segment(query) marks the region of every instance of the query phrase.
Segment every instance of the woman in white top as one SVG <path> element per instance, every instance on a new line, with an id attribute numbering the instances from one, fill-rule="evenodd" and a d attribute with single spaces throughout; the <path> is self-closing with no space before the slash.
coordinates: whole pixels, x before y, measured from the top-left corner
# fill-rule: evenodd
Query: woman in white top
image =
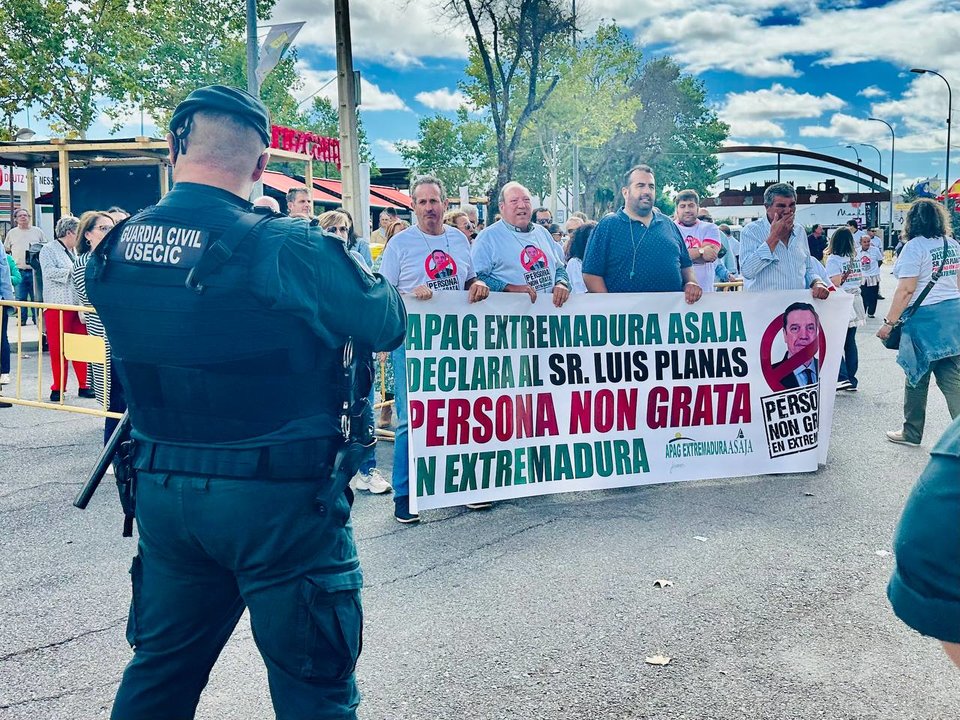
<path id="1" fill-rule="evenodd" d="M 44 301 L 49 304 L 60 305 L 75 305 L 72 278 L 76 254 L 75 250 L 78 240 L 78 219 L 67 216 L 60 219 L 55 229 L 55 239 L 43 245 L 38 257 L 44 281 Z M 50 397 L 51 402 L 61 402 L 67 381 L 68 366 L 63 354 L 62 341 L 63 334 L 87 334 L 77 311 L 67 310 L 45 309 L 43 313 L 43 319 L 48 342 L 53 376 Z M 78 397 L 93 398 L 95 393 L 88 387 L 87 364 L 82 362 L 72 363 L 79 387 Z"/>
<path id="2" fill-rule="evenodd" d="M 93 390 L 99 404 L 112 412 L 123 414 L 127 408 L 124 390 L 112 363 L 111 346 L 97 312 L 86 312 L 83 319 L 88 335 L 104 338 L 105 364 L 91 363 Z M 107 213 L 90 211 L 81 216 L 78 234 L 79 239 L 77 246 L 78 256 L 74 265 L 73 280 L 77 304 L 86 306 L 90 305 L 86 292 L 85 273 L 91 254 L 99 245 L 114 226 L 113 217 Z M 119 421 L 108 416 L 104 421 L 103 444 L 108 442 Z"/>
<path id="3" fill-rule="evenodd" d="M 583 280 L 582 267 L 582 261 L 589 240 L 598 223 L 591 221 L 579 226 L 572 232 L 566 248 L 567 262 L 567 271 L 571 284 L 571 293 L 584 293 L 588 292 Z"/>
<path id="4" fill-rule="evenodd" d="M 865 324 L 865 315 L 860 286 L 862 277 L 860 262 L 856 249 L 853 235 L 847 227 L 841 227 L 834 232 L 829 244 L 829 254 L 826 264 L 826 272 L 833 286 L 855 297 L 849 320 L 839 374 L 838 390 L 857 391 L 858 381 L 856 375 L 858 367 L 858 351 L 855 337 L 857 328 Z"/>
<path id="5" fill-rule="evenodd" d="M 898 284 L 888 315 L 877 334 L 882 339 L 888 337 L 893 327 L 902 324 L 902 335 L 897 361 L 906 374 L 904 406 L 904 423 L 901 430 L 886 432 L 887 437 L 891 442 L 919 446 L 923 435 L 928 391 L 931 373 L 936 376 L 938 386 L 944 395 L 952 418 L 960 416 L 960 270 L 960 245 L 951 236 L 951 221 L 942 205 L 929 199 L 921 199 L 914 202 L 907 214 L 902 234 L 905 243 L 893 271 Z M 941 266 L 942 270 L 932 288 L 915 310 L 906 311 L 914 306 Z"/>

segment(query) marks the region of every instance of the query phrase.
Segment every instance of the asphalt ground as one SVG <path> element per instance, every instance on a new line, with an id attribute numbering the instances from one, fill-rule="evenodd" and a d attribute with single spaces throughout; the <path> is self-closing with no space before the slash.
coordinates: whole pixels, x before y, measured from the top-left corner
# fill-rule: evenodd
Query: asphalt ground
<path id="1" fill-rule="evenodd" d="M 366 581 L 364 650 L 356 673 L 364 696 L 360 718 L 488 720 L 665 718 L 706 720 L 735 718 L 954 719 L 960 706 L 960 672 L 947 662 L 936 642 L 913 633 L 893 616 L 884 594 L 893 564 L 891 538 L 905 498 L 949 418 L 942 396 L 932 387 L 923 448 L 908 448 L 887 443 L 882 431 L 900 427 L 903 374 L 873 335 L 889 301 L 882 301 L 879 316 L 859 332 L 861 391 L 838 397 L 829 462 L 816 473 L 681 483 L 506 501 L 486 513 L 452 509 L 425 512 L 420 526 L 401 526 L 392 519 L 390 496 L 359 495 L 353 517 Z M 122 670 L 132 654 L 124 638 L 134 540 L 120 538 L 121 519 L 114 489 L 105 485 L 85 513 L 70 504 L 99 449 L 101 420 L 51 411 L 17 407 L 0 412 L 0 719 L 78 720 L 107 717 Z M 198 718 L 221 720 L 272 717 L 265 673 L 244 617 L 223 652 L 201 702 Z M 389 472 L 392 446 L 382 442 L 377 453 L 382 468 Z M 661 653 L 672 660 L 664 667 L 645 664 L 645 658 Z M 891 298 L 894 282 L 886 275 L 883 290 Z M 673 586 L 655 588 L 656 579 L 672 580 Z"/>

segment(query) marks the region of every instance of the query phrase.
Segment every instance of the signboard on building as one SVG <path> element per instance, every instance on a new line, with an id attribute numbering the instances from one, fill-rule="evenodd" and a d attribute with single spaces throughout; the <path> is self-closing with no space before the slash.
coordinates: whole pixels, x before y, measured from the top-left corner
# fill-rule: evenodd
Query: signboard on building
<path id="1" fill-rule="evenodd" d="M 341 166 L 340 155 L 340 143 L 338 138 L 324 137 L 309 131 L 303 131 L 273 124 L 270 147 L 287 151 L 310 155 L 314 160 L 334 164 L 339 171 Z"/>
<path id="2" fill-rule="evenodd" d="M 25 168 L 5 166 L 0 166 L 0 195 L 6 193 L 8 197 L 11 189 L 10 185 L 11 171 L 13 179 L 13 192 L 18 193 L 25 193 L 27 189 L 27 174 L 32 170 Z M 35 198 L 45 194 L 53 190 L 53 177 L 51 168 L 39 168 L 34 171 L 34 184 Z"/>

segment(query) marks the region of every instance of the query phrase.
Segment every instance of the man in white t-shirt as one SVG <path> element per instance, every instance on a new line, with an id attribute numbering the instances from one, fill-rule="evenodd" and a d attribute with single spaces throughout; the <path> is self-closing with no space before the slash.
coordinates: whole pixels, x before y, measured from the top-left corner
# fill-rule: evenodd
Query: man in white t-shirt
<path id="1" fill-rule="evenodd" d="M 546 228 L 531 221 L 532 211 L 531 194 L 518 182 L 509 182 L 501 190 L 499 204 L 502 219 L 485 228 L 477 237 L 472 248 L 473 263 L 478 276 L 494 291 L 526 293 L 534 303 L 539 293 L 552 293 L 553 304 L 560 308 L 570 296 L 570 283 L 564 263 L 562 246 L 554 240 Z"/>
<path id="2" fill-rule="evenodd" d="M 443 217 L 447 207 L 447 198 L 441 181 L 431 176 L 421 176 L 413 182 L 410 192 L 417 223 L 392 237 L 383 250 L 380 272 L 401 294 L 424 300 L 432 298 L 435 292 L 452 291 L 467 291 L 469 302 L 482 301 L 489 296 L 490 289 L 474 272 L 469 241 L 459 229 L 444 224 Z M 391 354 L 395 383 L 395 402 L 398 424 L 395 436 L 392 484 L 394 489 L 395 519 L 404 524 L 416 523 L 421 518 L 409 511 L 409 452 L 405 350 L 403 344 Z M 467 504 L 470 509 L 488 508 L 492 503 Z"/>
<path id="3" fill-rule="evenodd" d="M 693 189 L 680 191 L 676 197 L 675 222 L 683 238 L 693 265 L 694 274 L 704 293 L 713 292 L 716 272 L 715 266 L 722 246 L 719 229 L 714 223 L 699 220 L 699 196 Z"/>
<path id="4" fill-rule="evenodd" d="M 852 219 L 845 222 L 853 235 L 854 239 L 855 247 L 859 247 L 860 239 L 867 234 L 859 228 L 859 223 L 857 219 Z"/>
<path id="5" fill-rule="evenodd" d="M 36 301 L 34 278 L 34 273 L 27 256 L 31 245 L 45 244 L 46 240 L 40 227 L 31 225 L 31 214 L 26 209 L 20 208 L 14 212 L 15 226 L 8 231 L 4 243 L 4 248 L 13 258 L 21 274 L 22 279 L 17 288 L 17 301 Z M 28 313 L 27 308 L 21 308 L 21 324 L 26 324 Z M 36 309 L 30 312 L 36 325 Z"/>

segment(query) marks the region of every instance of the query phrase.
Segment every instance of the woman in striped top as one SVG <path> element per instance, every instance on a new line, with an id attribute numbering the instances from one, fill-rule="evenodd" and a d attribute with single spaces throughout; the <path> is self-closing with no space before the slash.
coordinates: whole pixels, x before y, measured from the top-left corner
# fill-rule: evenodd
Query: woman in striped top
<path id="1" fill-rule="evenodd" d="M 98 211 L 88 211 L 81 216 L 78 231 L 77 257 L 74 267 L 73 278 L 77 304 L 90 306 L 86 291 L 85 272 L 91 253 L 114 226 L 114 221 L 108 214 Z M 105 348 L 105 365 L 91 364 L 93 379 L 93 387 L 98 403 L 105 405 L 110 411 L 122 413 L 126 409 L 126 405 L 122 389 L 112 368 L 110 346 L 101 321 L 97 313 L 84 313 L 84 321 L 89 335 L 104 338 Z M 111 418 L 105 418 L 104 443 L 108 440 L 118 422 Z"/>

